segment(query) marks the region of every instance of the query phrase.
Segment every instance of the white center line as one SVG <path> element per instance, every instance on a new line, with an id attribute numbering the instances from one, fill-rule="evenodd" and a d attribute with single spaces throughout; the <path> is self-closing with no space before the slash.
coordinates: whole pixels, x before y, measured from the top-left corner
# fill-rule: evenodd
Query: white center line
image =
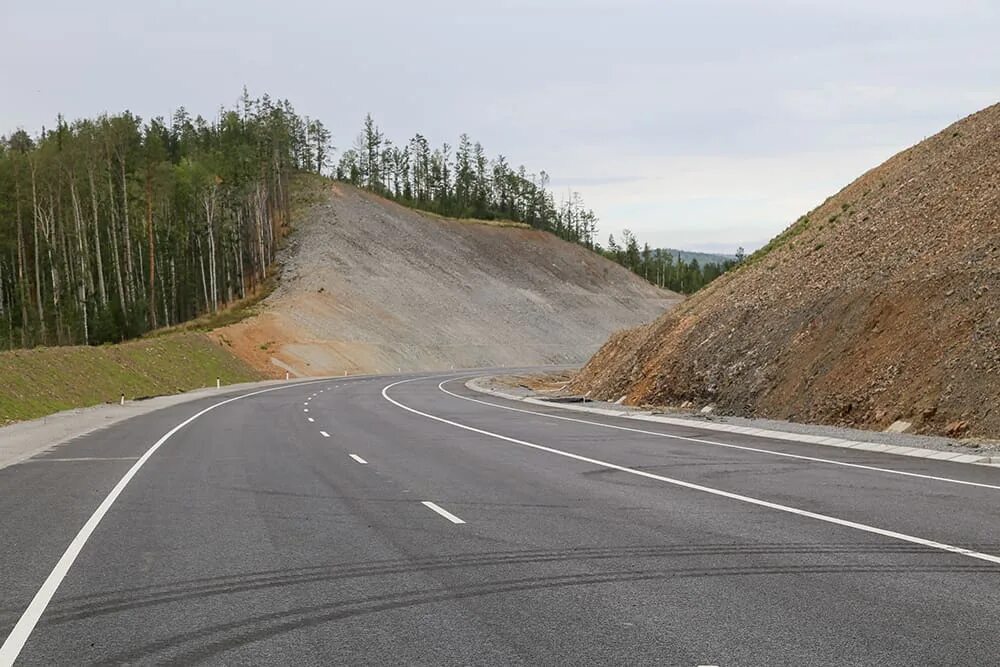
<path id="1" fill-rule="evenodd" d="M 355 461 L 360 464 L 365 464 L 369 463 L 366 460 L 359 456 L 355 454 L 349 454 L 350 458 L 351 458 Z"/>
<path id="2" fill-rule="evenodd" d="M 310 417 L 307 418 L 307 419 L 309 423 L 314 423 L 314 418 Z"/>
<path id="3" fill-rule="evenodd" d="M 309 411 L 308 408 L 306 408 L 302 411 L 306 413 L 310 412 Z"/>
<path id="4" fill-rule="evenodd" d="M 422 504 L 443 517 L 455 524 L 465 524 L 463 520 L 434 503 L 430 501 L 422 501 Z"/>
<path id="5" fill-rule="evenodd" d="M 323 437 L 328 438 L 331 436 L 325 431 L 322 431 L 321 429 L 320 433 Z"/>
<path id="6" fill-rule="evenodd" d="M 388 396 L 388 390 L 398 385 L 415 381 L 424 378 L 414 378 L 393 383 L 384 387 L 381 393 L 384 399 L 404 410 L 438 422 L 521 446 L 633 475 L 666 483 L 672 485 L 769 509 L 857 530 L 952 553 L 1000 565 L 1000 556 L 974 551 L 960 546 L 952 545 L 856 522 L 751 497 L 640 470 L 511 437 L 474 427 L 421 411 L 403 404 Z"/>

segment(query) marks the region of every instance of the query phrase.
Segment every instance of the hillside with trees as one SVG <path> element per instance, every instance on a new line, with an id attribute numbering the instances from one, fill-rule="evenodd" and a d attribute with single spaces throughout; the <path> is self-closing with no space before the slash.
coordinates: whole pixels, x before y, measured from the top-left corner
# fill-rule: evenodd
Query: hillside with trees
<path id="1" fill-rule="evenodd" d="M 380 130 L 369 114 L 353 146 L 343 152 L 336 169 L 337 178 L 408 206 L 450 217 L 521 222 L 535 228 L 553 233 L 560 238 L 595 249 L 598 216 L 585 207 L 577 192 L 558 205 L 548 188 L 549 178 L 545 171 L 530 174 L 523 165 L 514 169 L 503 154 L 491 159 L 480 142 L 473 142 L 467 134 L 461 134 L 455 148 L 447 143 L 432 149 L 427 139 L 418 133 L 406 143 L 397 145 Z"/>
<path id="2" fill-rule="evenodd" d="M 617 242 L 613 235 L 609 236 L 607 248 L 597 248 L 603 255 L 625 267 L 661 288 L 685 294 L 693 294 L 729 270 L 739 265 L 744 259 L 742 247 L 733 258 L 665 249 L 651 249 L 647 242 L 640 250 L 637 238 L 628 230 L 623 231 L 621 245 Z"/>
<path id="3" fill-rule="evenodd" d="M 586 207 L 580 194 L 575 191 L 558 204 L 549 188 L 549 175 L 544 171 L 528 172 L 524 165 L 514 168 L 503 154 L 490 158 L 482 144 L 461 133 L 454 147 L 448 143 L 432 149 L 427 139 L 419 133 L 405 143 L 395 144 L 368 115 L 352 147 L 344 151 L 336 167 L 336 178 L 410 207 L 451 217 L 521 222 L 537 229 L 550 232 L 562 239 L 582 245 L 629 269 L 659 287 L 682 293 L 693 293 L 739 263 L 740 258 L 706 262 L 707 255 L 700 258 L 681 255 L 676 252 L 650 249 L 648 243 L 641 246 L 634 234 L 626 229 L 620 243 L 611 235 L 605 248 L 597 240 L 598 218 L 594 211 Z"/>
<path id="4" fill-rule="evenodd" d="M 43 128 L 36 137 L 19 130 L 0 141 L 0 349 L 46 345 L 89 344 L 118 341 L 218 310 L 255 292 L 268 275 L 277 245 L 289 222 L 289 177 L 298 170 L 319 171 L 328 160 L 330 135 L 320 122 L 298 115 L 287 101 L 252 99 L 245 93 L 237 109 L 221 109 L 214 120 L 190 116 L 182 107 L 169 118 L 142 119 L 128 112 L 69 122 L 59 117 L 54 128 Z"/>
<path id="5" fill-rule="evenodd" d="M 315 203 L 296 214 L 295 231 L 280 255 L 282 280 L 251 316 L 210 334 L 262 373 L 282 378 L 286 372 L 300 376 L 371 372 L 583 363 L 613 331 L 652 320 L 682 300 L 678 294 L 661 289 L 587 248 L 521 223 L 448 218 L 415 210 L 351 185 L 318 177 L 309 179 L 316 191 Z"/>
<path id="6" fill-rule="evenodd" d="M 233 303 L 259 294 L 271 272 L 276 250 L 290 227 L 291 177 L 298 172 L 322 173 L 333 164 L 330 132 L 319 121 L 297 114 L 289 102 L 250 97 L 245 91 L 235 108 L 221 108 L 211 121 L 180 108 L 168 118 L 142 119 L 129 112 L 70 122 L 61 117 L 34 136 L 20 129 L 0 140 L 0 349 L 117 342 L 224 310 Z M 453 149 L 448 143 L 434 150 L 420 133 L 404 144 L 395 145 L 368 116 L 354 146 L 342 152 L 334 173 L 340 179 L 413 208 L 455 218 L 513 221 L 553 234 L 613 260 L 661 288 L 691 294 L 725 271 L 729 265 L 702 264 L 650 249 L 627 231 L 620 246 L 611 238 L 606 248 L 596 241 L 598 218 L 575 191 L 558 204 L 550 191 L 548 174 L 512 166 L 503 155 L 488 159 L 484 147 L 463 133 Z"/>

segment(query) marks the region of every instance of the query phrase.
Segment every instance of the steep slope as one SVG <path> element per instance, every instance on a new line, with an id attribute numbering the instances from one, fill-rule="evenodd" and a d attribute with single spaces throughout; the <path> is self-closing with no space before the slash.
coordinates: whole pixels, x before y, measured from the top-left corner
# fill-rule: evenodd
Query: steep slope
<path id="1" fill-rule="evenodd" d="M 297 219 L 278 289 L 265 301 L 259 315 L 214 332 L 240 356 L 271 374 L 317 375 L 350 372 L 584 362 L 614 330 L 651 320 L 680 300 L 677 294 L 657 289 L 618 265 L 552 235 L 516 225 L 480 224 L 427 216 L 346 185 L 335 184 L 323 202 L 313 206 Z"/>
<path id="2" fill-rule="evenodd" d="M 607 398 L 626 396 L 631 404 L 693 402 L 716 403 L 723 412 L 883 428 L 898 418 L 914 422 L 914 431 L 955 434 L 1000 435 L 1000 104 L 974 114 L 873 169 L 795 223 L 736 271 L 723 277 L 651 325 L 614 336 L 587 365 L 575 382 L 576 389 Z"/>

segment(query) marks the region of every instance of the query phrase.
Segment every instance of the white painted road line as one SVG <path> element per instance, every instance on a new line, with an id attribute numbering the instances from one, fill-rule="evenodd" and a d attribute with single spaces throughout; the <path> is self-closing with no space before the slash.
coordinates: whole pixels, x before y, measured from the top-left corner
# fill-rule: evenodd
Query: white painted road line
<path id="1" fill-rule="evenodd" d="M 303 409 L 304 414 L 309 412 L 308 408 L 307 408 Z"/>
<path id="2" fill-rule="evenodd" d="M 206 413 L 229 403 L 262 394 L 320 381 L 314 381 L 263 389 L 231 398 L 209 406 L 175 426 L 152 445 L 132 466 L 112 489 L 79 531 L 60 558 L 31 601 L 0 648 L 0 667 L 13 664 L 59 586 L 97 526 L 132 479 L 155 452 L 177 432 Z"/>
<path id="3" fill-rule="evenodd" d="M 322 431 L 321 429 L 320 433 L 323 437 L 328 438 L 331 436 L 325 431 Z"/>
<path id="4" fill-rule="evenodd" d="M 350 458 L 351 458 L 355 461 L 360 464 L 365 464 L 369 463 L 366 460 L 359 456 L 355 454 L 349 454 Z"/>
<path id="5" fill-rule="evenodd" d="M 444 393 L 455 398 L 485 405 L 499 409 L 604 428 L 689 442 L 801 460 L 910 477 L 996 490 L 1000 490 L 1000 486 L 983 483 L 917 473 L 809 456 L 776 451 L 700 438 L 690 437 L 611 424 L 589 420 L 556 415 L 502 405 L 453 393 L 442 386 L 447 380 L 440 383 L 437 387 Z M 808 446 L 812 443 L 801 442 L 802 445 Z M 697 429 L 697 424 L 693 424 L 691 428 Z"/>
<path id="6" fill-rule="evenodd" d="M 414 409 L 395 400 L 388 395 L 388 390 L 396 386 L 426 378 L 414 378 L 386 385 L 381 392 L 384 399 L 400 408 L 417 415 L 462 429 L 522 446 L 602 467 L 741 502 L 882 536 L 945 551 L 1000 565 L 1000 556 L 978 552 L 958 546 L 951 545 L 814 512 L 730 492 L 652 473 L 592 458 L 518 439 L 463 424 Z"/>
<path id="7" fill-rule="evenodd" d="M 310 417 L 307 418 L 307 419 L 309 423 L 314 423 L 314 418 Z"/>
<path id="8" fill-rule="evenodd" d="M 434 503 L 430 501 L 422 501 L 422 504 L 443 517 L 455 524 L 465 524 L 463 520 Z"/>

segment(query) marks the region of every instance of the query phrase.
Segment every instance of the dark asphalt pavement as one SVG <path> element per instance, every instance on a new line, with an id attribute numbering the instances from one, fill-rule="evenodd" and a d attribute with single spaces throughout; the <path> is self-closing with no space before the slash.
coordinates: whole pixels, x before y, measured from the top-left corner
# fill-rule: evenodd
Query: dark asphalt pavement
<path id="1" fill-rule="evenodd" d="M 137 471 L 85 543 L 20 650 L 17 664 L 175 663 L 260 664 L 454 664 L 861 665 L 996 664 L 1000 655 L 1000 564 L 978 555 L 1000 556 L 1000 469 L 847 450 L 563 411 L 487 397 L 464 388 L 464 374 L 354 378 L 288 386 L 221 405 L 175 432 Z M 220 398 L 182 404 L 121 423 L 0 471 L 0 639 L 6 638 L 78 532 L 135 461 L 169 430 Z M 859 469 L 591 425 L 553 415 L 867 465 L 885 470 Z M 742 496 L 837 520 L 840 524 L 745 501 Z M 947 478 L 938 481 L 892 473 L 904 471 Z"/>

